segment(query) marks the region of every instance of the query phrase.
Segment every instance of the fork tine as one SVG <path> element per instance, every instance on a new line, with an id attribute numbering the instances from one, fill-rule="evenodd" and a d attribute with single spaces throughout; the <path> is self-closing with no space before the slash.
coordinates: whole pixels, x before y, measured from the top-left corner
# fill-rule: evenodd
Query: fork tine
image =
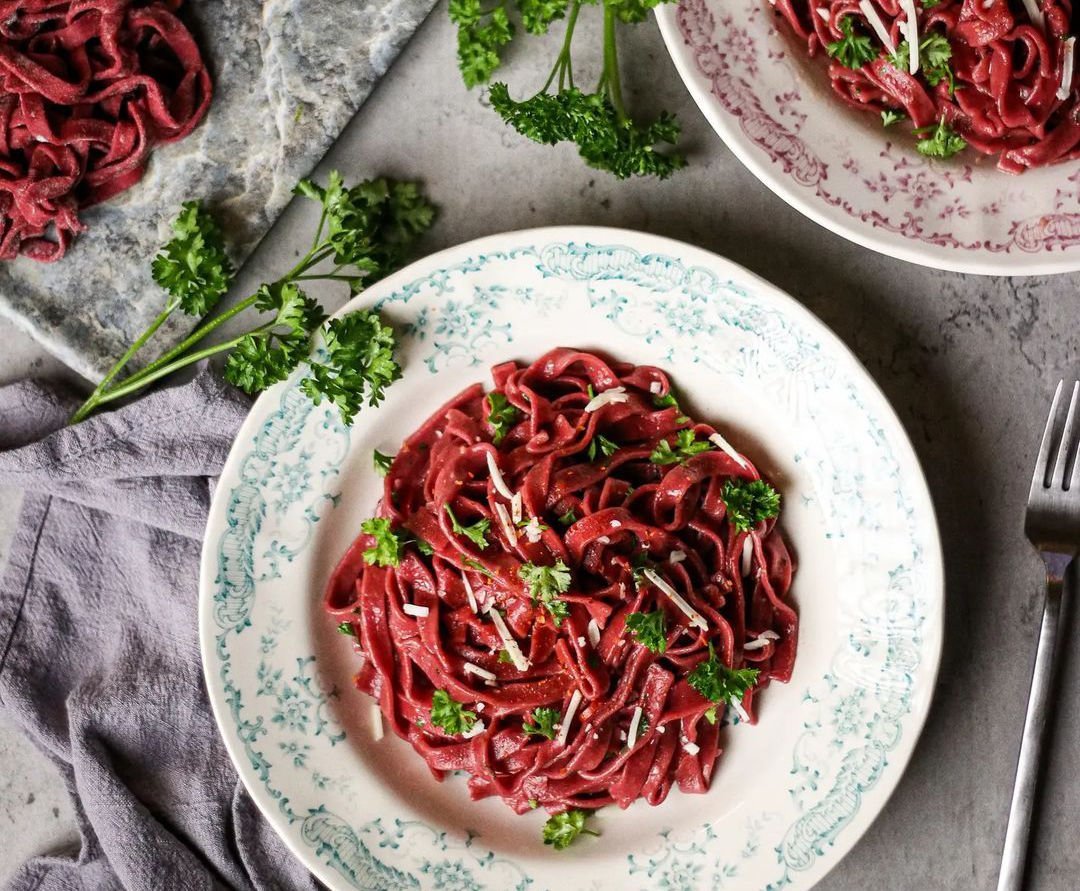
<path id="1" fill-rule="evenodd" d="M 1054 432 L 1060 398 L 1064 384 L 1064 380 L 1060 380 L 1055 390 L 1035 466 L 1031 489 L 1044 488 L 1048 485 L 1047 474 L 1050 458 L 1055 442 Z"/>
<path id="2" fill-rule="evenodd" d="M 1051 481 L 1051 486 L 1059 486 L 1064 489 L 1069 487 L 1066 472 L 1071 454 L 1074 450 L 1074 444 L 1078 395 L 1080 391 L 1080 382 L 1074 382 L 1072 392 L 1064 426 L 1057 450 L 1057 457 Z"/>

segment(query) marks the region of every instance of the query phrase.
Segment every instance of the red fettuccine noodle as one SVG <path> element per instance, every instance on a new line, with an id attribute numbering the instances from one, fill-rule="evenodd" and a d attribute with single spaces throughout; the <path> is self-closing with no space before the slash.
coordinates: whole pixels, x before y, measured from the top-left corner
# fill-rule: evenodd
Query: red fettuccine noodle
<path id="1" fill-rule="evenodd" d="M 203 120 L 211 99 L 211 80 L 193 36 L 175 14 L 182 0 L 68 0 L 0 0 L 0 260 L 22 255 L 46 262 L 61 258 L 76 234 L 84 229 L 78 210 L 123 192 L 142 177 L 153 145 L 183 139 Z"/>
<path id="2" fill-rule="evenodd" d="M 438 779 L 451 770 L 466 770 L 473 799 L 497 795 L 520 814 L 539 804 L 552 812 L 617 804 L 624 808 L 639 797 L 659 805 L 674 785 L 693 794 L 706 791 L 721 753 L 721 718 L 728 703 L 708 701 L 686 679 L 712 648 L 725 667 L 759 669 L 755 684 L 734 707 L 754 719 L 756 694 L 773 679 L 788 681 L 797 650 L 797 617 L 787 599 L 794 566 L 773 518 L 742 533 L 727 522 L 721 492 L 726 480 L 758 480 L 754 465 L 715 446 L 680 463 L 661 465 L 649 460 L 658 444 L 689 428 L 703 442 L 716 430 L 683 416 L 678 406 L 656 407 L 671 390 L 667 375 L 658 368 L 607 361 L 589 353 L 557 348 L 525 368 L 510 362 L 493 368 L 495 387 L 518 410 L 516 422 L 497 446 L 482 385 L 473 385 L 436 411 L 403 445 L 390 467 L 378 512 L 410 539 L 397 566 L 367 565 L 362 554 L 375 540 L 361 534 L 338 566 L 326 591 L 326 610 L 355 634 L 362 661 L 355 685 L 376 699 L 383 719 L 422 756 Z M 557 627 L 518 573 L 525 562 L 549 567 L 561 559 L 572 572 L 567 615 Z M 435 690 L 443 690 L 478 716 L 484 729 L 470 738 L 447 734 L 429 720 Z M 667 619 L 667 649 L 661 654 L 646 648 L 624 627 L 628 615 L 661 609 Z M 522 725 L 538 706 L 558 710 L 562 725 L 575 698 L 579 706 L 555 739 L 524 735 Z M 704 631 L 659 587 L 633 573 L 645 563 L 706 622 Z M 496 609 L 529 665 L 524 669 L 498 655 L 507 648 L 489 611 Z M 490 520 L 486 548 L 453 531 L 447 505 L 461 524 Z M 520 494 L 522 525 L 538 519 L 541 530 L 508 532 L 496 504 L 512 515 L 514 500 L 504 493 Z M 586 412 L 591 396 L 619 387 L 623 397 Z M 608 457 L 586 453 L 599 434 L 619 448 Z M 638 739 L 626 747 L 636 709 L 641 708 Z M 426 616 L 408 614 L 406 604 L 428 609 Z M 493 480 L 488 456 L 494 459 L 502 480 Z M 431 555 L 421 552 L 417 540 L 430 544 Z M 493 681 L 465 669 L 476 665 Z"/>
<path id="3" fill-rule="evenodd" d="M 931 86 L 924 62 L 913 76 L 906 61 L 898 67 L 888 62 L 889 54 L 857 0 L 774 0 L 775 9 L 811 56 L 824 53 L 830 44 L 842 39 L 841 22 L 848 17 L 858 33 L 869 37 L 881 55 L 858 68 L 848 68 L 835 59 L 828 64 L 833 88 L 846 103 L 877 115 L 884 111 L 902 111 L 916 128 L 927 128 L 943 120 L 977 152 L 998 156 L 998 168 L 1011 173 L 1080 157 L 1080 121 L 1073 68 L 1066 65 L 1071 13 L 1070 0 L 1013 0 L 945 0 L 932 4 L 914 0 L 920 45 L 930 35 L 944 35 L 951 47 L 952 93 L 948 77 Z M 872 7 L 897 48 L 907 36 L 905 5 L 899 0 L 871 0 Z M 1032 5 L 1043 21 L 1033 21 L 1027 6 Z"/>

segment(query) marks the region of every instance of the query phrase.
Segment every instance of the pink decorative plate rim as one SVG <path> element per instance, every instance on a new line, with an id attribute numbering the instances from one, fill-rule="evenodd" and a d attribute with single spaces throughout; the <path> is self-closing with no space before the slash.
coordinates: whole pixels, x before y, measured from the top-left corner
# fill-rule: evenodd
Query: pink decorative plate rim
<path id="1" fill-rule="evenodd" d="M 1080 271 L 1080 161 L 1048 169 L 1062 174 L 1053 194 L 1046 197 L 1047 208 L 1020 216 L 1000 194 L 1011 195 L 1018 206 L 1033 207 L 1025 184 L 1037 186 L 1048 171 L 1033 171 L 1020 177 L 980 169 L 971 163 L 934 163 L 883 138 L 878 156 L 890 169 L 851 185 L 875 194 L 877 206 L 861 207 L 835 187 L 846 178 L 862 177 L 861 159 L 839 157 L 827 162 L 799 133 L 805 114 L 784 108 L 795 125 L 777 119 L 776 101 L 797 108 L 803 100 L 798 90 L 781 93 L 768 75 L 791 80 L 790 45 L 758 17 L 768 14 L 762 0 L 685 0 L 656 9 L 659 28 L 678 72 L 707 120 L 739 160 L 781 199 L 818 224 L 862 246 L 902 260 L 942 270 L 976 274 L 1016 276 Z M 958 206 L 966 219 L 973 213 L 998 218 L 999 234 L 982 237 L 958 236 L 950 226 Z M 974 208 L 961 203 L 962 198 L 936 203 L 950 190 L 968 189 L 967 199 L 989 175 L 995 178 L 994 194 Z M 768 48 L 764 53 L 754 43 L 767 28 Z M 717 18 L 724 28 L 725 48 L 717 42 Z M 827 109 L 843 115 L 847 111 L 838 100 Z M 762 100 L 763 90 L 778 94 Z M 841 174 L 830 181 L 830 167 Z M 735 14 L 746 27 L 734 26 Z"/>

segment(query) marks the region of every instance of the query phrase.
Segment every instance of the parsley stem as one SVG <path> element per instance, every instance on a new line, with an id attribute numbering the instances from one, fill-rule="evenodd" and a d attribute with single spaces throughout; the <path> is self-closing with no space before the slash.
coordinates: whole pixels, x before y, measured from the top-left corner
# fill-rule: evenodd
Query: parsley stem
<path id="1" fill-rule="evenodd" d="M 607 91 L 618 121 L 622 125 L 626 120 L 626 115 L 622 97 L 616 39 L 616 20 L 615 9 L 612 5 L 604 4 L 604 31 L 603 72 L 601 80 Z"/>
<path id="2" fill-rule="evenodd" d="M 156 368 L 152 373 L 144 374 L 138 379 L 128 378 L 99 397 L 96 404 L 101 405 L 134 393 L 156 380 L 166 376 L 180 369 L 216 354 L 233 348 L 249 335 L 262 333 L 273 328 L 276 322 L 272 322 L 251 331 L 247 331 L 228 341 L 206 347 L 201 350 L 185 355 L 167 365 Z"/>
<path id="3" fill-rule="evenodd" d="M 581 5 L 581 0 L 573 0 L 567 19 L 562 47 L 551 72 L 540 93 L 545 93 L 557 76 L 560 93 L 567 84 L 571 90 L 574 86 L 571 47 L 574 32 Z"/>
<path id="4" fill-rule="evenodd" d="M 101 396 L 108 386 L 139 350 L 150 338 L 168 319 L 178 306 L 179 302 L 171 299 L 163 311 L 158 315 L 109 370 L 90 395 L 69 419 L 69 425 L 77 424 L 83 420 L 94 410 Z"/>

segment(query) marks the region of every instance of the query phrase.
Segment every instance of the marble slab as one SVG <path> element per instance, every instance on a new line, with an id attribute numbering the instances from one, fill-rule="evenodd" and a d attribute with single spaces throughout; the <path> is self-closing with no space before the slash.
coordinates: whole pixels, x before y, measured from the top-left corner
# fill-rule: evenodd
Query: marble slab
<path id="1" fill-rule="evenodd" d="M 290 200 L 292 186 L 320 160 L 434 4 L 434 0 L 203 0 L 186 4 L 184 15 L 193 27 L 215 79 L 215 96 L 207 120 L 185 141 L 156 149 L 144 180 L 118 198 L 84 212 L 89 228 L 60 262 L 45 265 L 23 258 L 0 265 L 0 313 L 25 329 L 62 360 L 83 375 L 95 379 L 160 310 L 163 296 L 149 277 L 149 261 L 169 233 L 168 226 L 182 201 L 199 197 L 220 211 L 237 261 L 247 256 Z M 178 318 L 176 329 L 191 321 Z"/>

